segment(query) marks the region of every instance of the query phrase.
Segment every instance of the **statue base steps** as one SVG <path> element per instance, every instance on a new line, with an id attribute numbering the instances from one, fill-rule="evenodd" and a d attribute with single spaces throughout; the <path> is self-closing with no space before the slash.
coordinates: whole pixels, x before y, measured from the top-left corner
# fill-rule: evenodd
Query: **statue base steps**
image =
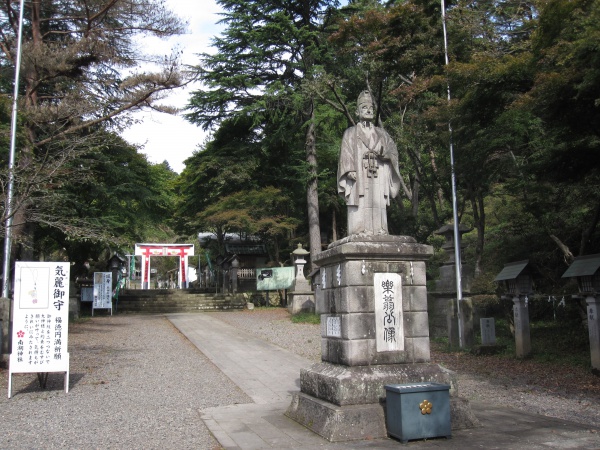
<path id="1" fill-rule="evenodd" d="M 405 364 L 349 367 L 325 363 L 318 363 L 307 369 L 303 369 L 300 376 L 301 392 L 294 394 L 291 404 L 286 412 L 287 416 L 328 440 L 334 442 L 383 438 L 388 436 L 386 424 L 385 385 L 430 382 L 443 383 L 451 386 L 450 395 L 451 422 L 453 430 L 475 427 L 479 425 L 467 401 L 457 397 L 456 374 L 435 364 Z"/>

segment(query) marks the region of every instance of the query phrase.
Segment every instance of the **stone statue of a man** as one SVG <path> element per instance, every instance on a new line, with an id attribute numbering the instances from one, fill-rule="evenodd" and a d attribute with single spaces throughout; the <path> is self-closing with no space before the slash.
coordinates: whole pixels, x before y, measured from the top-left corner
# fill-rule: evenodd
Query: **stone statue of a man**
<path id="1" fill-rule="evenodd" d="M 390 199 L 397 196 L 400 186 L 400 177 L 398 165 L 398 154 L 396 146 L 386 131 L 373 125 L 374 115 L 373 102 L 369 91 L 364 91 L 359 94 L 357 105 L 358 124 L 347 129 L 344 134 L 340 154 L 337 177 L 339 194 L 344 197 L 348 207 L 348 235 L 357 234 L 388 234 L 386 207 L 390 204 Z"/>

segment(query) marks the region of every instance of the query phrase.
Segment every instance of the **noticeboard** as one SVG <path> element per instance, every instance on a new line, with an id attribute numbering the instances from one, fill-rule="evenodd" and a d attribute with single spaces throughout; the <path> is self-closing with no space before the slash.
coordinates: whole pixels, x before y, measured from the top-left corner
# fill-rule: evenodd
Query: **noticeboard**
<path id="1" fill-rule="evenodd" d="M 8 397 L 11 398 L 12 380 L 12 373 L 32 373 L 65 372 L 65 392 L 68 392 L 69 374 L 68 333 L 69 301 L 69 271 L 70 267 L 68 262 L 21 262 L 15 264 L 12 348 L 9 361 Z"/>
<path id="2" fill-rule="evenodd" d="M 270 268 L 256 269 L 256 274 L 257 290 L 274 291 L 280 289 L 288 289 L 293 286 L 295 275 L 294 267 L 276 267 Z"/>
<path id="3" fill-rule="evenodd" d="M 110 309 L 112 315 L 112 272 L 95 272 L 94 277 L 92 315 L 95 309 Z"/>

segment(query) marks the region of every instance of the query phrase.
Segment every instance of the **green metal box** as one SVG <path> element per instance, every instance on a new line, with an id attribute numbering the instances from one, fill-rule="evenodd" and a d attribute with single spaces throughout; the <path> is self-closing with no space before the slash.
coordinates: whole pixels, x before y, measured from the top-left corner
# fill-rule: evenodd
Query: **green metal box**
<path id="1" fill-rule="evenodd" d="M 421 383 L 386 385 L 386 421 L 388 434 L 405 443 L 409 440 L 439 437 L 451 437 L 450 405 L 449 398 L 449 385 L 426 382 Z"/>

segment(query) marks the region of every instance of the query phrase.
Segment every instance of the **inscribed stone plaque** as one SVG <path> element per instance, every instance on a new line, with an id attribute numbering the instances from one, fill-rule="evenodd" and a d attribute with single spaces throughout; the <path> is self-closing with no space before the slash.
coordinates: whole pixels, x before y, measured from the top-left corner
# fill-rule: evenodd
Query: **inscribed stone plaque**
<path id="1" fill-rule="evenodd" d="M 375 327 L 376 337 L 377 352 L 396 351 L 404 351 L 404 345 L 403 314 L 402 307 L 402 290 L 401 275 L 397 273 L 374 273 L 374 282 L 375 314 L 376 325 Z"/>
<path id="2" fill-rule="evenodd" d="M 495 330 L 495 325 L 494 318 L 480 318 L 481 337 L 482 345 L 496 345 Z"/>
<path id="3" fill-rule="evenodd" d="M 327 317 L 327 336 L 330 337 L 341 337 L 341 318 L 338 316 L 334 316 L 332 317 Z"/>

